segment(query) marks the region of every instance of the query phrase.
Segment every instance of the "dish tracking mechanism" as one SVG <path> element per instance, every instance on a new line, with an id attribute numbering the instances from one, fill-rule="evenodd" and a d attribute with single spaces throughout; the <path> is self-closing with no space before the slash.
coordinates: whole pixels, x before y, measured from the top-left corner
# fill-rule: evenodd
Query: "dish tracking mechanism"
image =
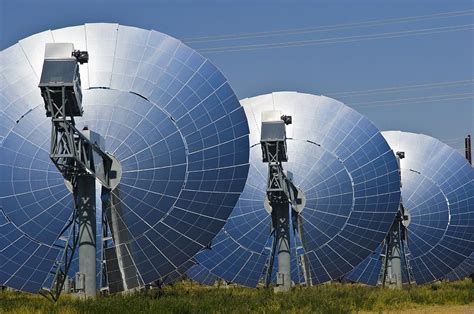
<path id="1" fill-rule="evenodd" d="M 19 290 L 42 294 L 56 300 L 62 291 L 93 295 L 98 291 L 119 292 L 172 281 L 192 266 L 192 257 L 210 242 L 221 229 L 243 190 L 249 167 L 248 126 L 244 111 L 226 79 L 218 69 L 204 57 L 174 38 L 159 32 L 108 23 L 97 23 L 46 31 L 29 37 L 0 52 L 0 76 L 3 84 L 0 96 L 0 284 Z"/>
<path id="2" fill-rule="evenodd" d="M 266 278 L 266 286 L 269 282 L 273 268 L 272 264 L 275 258 L 276 253 L 278 257 L 278 271 L 277 276 L 276 291 L 289 291 L 291 288 L 291 277 L 290 266 L 291 262 L 290 239 L 290 219 L 298 213 L 303 207 L 303 195 L 293 183 L 283 170 L 282 163 L 288 161 L 287 151 L 286 134 L 285 126 L 292 123 L 292 117 L 283 115 L 278 111 L 267 111 L 262 113 L 261 141 L 262 155 L 263 162 L 268 163 L 268 176 L 265 203 L 272 217 L 272 225 L 274 238 L 270 258 L 271 263 L 267 271 Z M 289 213 L 289 206 L 291 203 L 292 213 Z"/>
<path id="3" fill-rule="evenodd" d="M 397 212 L 400 199 L 400 177 L 396 158 L 377 128 L 365 117 L 336 100 L 321 96 L 292 92 L 278 92 L 241 100 L 249 122 L 250 132 L 250 169 L 245 188 L 226 224 L 209 246 L 194 257 L 197 264 L 186 273 L 193 279 L 209 284 L 216 278 L 250 287 L 275 283 L 277 291 L 286 290 L 294 283 L 312 285 L 338 279 L 357 265 L 375 250 L 388 232 Z"/>

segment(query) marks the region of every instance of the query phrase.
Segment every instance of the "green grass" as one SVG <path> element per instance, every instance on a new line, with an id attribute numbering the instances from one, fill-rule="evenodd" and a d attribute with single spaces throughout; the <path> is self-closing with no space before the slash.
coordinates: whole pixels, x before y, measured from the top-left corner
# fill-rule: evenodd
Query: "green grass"
<path id="1" fill-rule="evenodd" d="M 65 295 L 55 305 L 42 297 L 14 292 L 0 292 L 0 313 L 109 313 L 120 314 L 153 312 L 160 313 L 278 313 L 286 312 L 293 313 L 345 313 L 363 311 L 372 311 L 376 312 L 433 306 L 447 306 L 470 305 L 466 308 L 474 310 L 474 284 L 469 280 L 464 281 L 411 287 L 400 291 L 395 290 L 346 284 L 329 284 L 308 288 L 296 286 L 290 294 L 274 294 L 271 290 L 234 287 L 204 287 L 188 281 L 181 282 L 173 286 L 166 287 L 161 291 L 153 290 L 126 295 L 101 296 L 94 300 L 81 300 Z"/>

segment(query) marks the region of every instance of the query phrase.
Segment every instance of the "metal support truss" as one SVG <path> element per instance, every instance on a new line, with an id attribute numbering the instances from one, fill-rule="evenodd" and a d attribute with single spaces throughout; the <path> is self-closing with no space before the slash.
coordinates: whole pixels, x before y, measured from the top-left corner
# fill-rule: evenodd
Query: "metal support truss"
<path id="1" fill-rule="evenodd" d="M 101 279 L 100 288 L 106 290 L 108 287 L 108 277 L 107 266 L 105 262 L 106 260 L 106 251 L 108 247 L 108 243 L 112 238 L 110 235 L 106 212 L 108 206 L 109 206 L 108 202 L 110 201 L 110 190 L 102 186 L 101 194 L 102 208 L 102 254 L 101 275 Z"/>
<path id="2" fill-rule="evenodd" d="M 51 89 L 53 88 L 43 87 L 43 95 L 47 111 L 51 112 L 52 124 L 51 138 L 50 157 L 53 162 L 66 180 L 70 181 L 73 176 L 89 174 L 92 175 L 102 183 L 105 187 L 109 187 L 109 175 L 112 163 L 112 159 L 98 147 L 97 143 L 92 142 L 75 127 L 74 117 L 68 115 L 66 111 L 67 106 L 66 87 Z M 58 104 L 53 101 L 53 93 L 61 93 L 62 104 Z M 101 171 L 97 171 L 93 156 L 96 155 L 96 162 L 101 159 L 102 167 Z"/>
<path id="3" fill-rule="evenodd" d="M 270 284 L 272 276 L 274 264 L 275 254 L 277 246 L 277 240 L 275 234 L 275 229 L 273 229 L 271 233 L 272 241 L 272 246 L 270 254 L 268 259 L 266 263 L 266 267 L 264 270 L 265 277 L 265 281 L 264 284 L 266 288 L 268 288 Z"/>
<path id="4" fill-rule="evenodd" d="M 298 189 L 286 175 L 283 170 L 282 163 L 281 161 L 278 161 L 278 155 L 280 154 L 278 145 L 274 143 L 265 143 L 269 164 L 267 180 L 267 196 L 270 202 L 282 200 L 284 198 L 286 198 L 288 203 L 294 205 L 300 205 L 301 201 L 298 197 Z"/>
<path id="5" fill-rule="evenodd" d="M 403 284 L 403 278 L 405 278 L 407 283 L 410 284 L 414 283 L 410 263 L 410 253 L 408 252 L 408 248 L 406 244 L 406 228 L 403 224 L 403 219 L 399 211 L 385 240 L 385 250 L 382 256 L 382 267 L 379 281 L 383 287 L 387 286 L 401 289 Z"/>
<path id="6" fill-rule="evenodd" d="M 73 213 L 67 225 L 62 230 L 58 238 L 65 240 L 65 246 L 54 245 L 64 250 L 60 260 L 56 264 L 51 272 L 54 277 L 53 285 L 51 290 L 50 290 L 44 288 L 38 293 L 54 303 L 58 300 L 63 290 L 65 282 L 68 278 L 67 275 L 69 272 L 72 261 L 79 242 L 79 227 L 80 223 L 79 220 L 82 215 L 80 211 L 80 207 L 76 205 L 77 201 L 74 197 L 74 202 L 75 204 Z M 77 195 L 77 192 L 72 194 Z M 74 183 L 73 186 L 77 186 Z"/>

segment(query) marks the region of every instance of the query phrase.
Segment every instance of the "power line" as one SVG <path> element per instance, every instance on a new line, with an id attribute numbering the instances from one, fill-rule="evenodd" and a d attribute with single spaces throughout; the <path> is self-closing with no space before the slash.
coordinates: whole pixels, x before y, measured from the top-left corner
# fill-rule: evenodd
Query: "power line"
<path id="1" fill-rule="evenodd" d="M 461 96 L 465 96 L 470 95 L 474 96 L 474 94 L 472 93 L 457 93 L 455 94 L 447 94 L 430 96 L 416 97 L 405 98 L 394 100 L 393 99 L 387 100 L 375 101 L 360 103 L 355 103 L 352 105 L 369 104 L 375 104 L 391 102 L 397 101 L 398 102 L 415 100 L 422 99 L 427 99 L 444 97 Z"/>
<path id="2" fill-rule="evenodd" d="M 246 39 L 267 37 L 271 36 L 294 35 L 328 31 L 378 26 L 408 22 L 416 22 L 444 18 L 448 18 L 472 15 L 474 10 L 463 10 L 461 11 L 456 11 L 425 15 L 412 16 L 406 17 L 374 20 L 368 21 L 350 23 L 346 23 L 306 28 L 297 28 L 272 31 L 257 32 L 240 34 L 232 34 L 186 38 L 182 41 L 189 43 L 197 43 Z"/>
<path id="3" fill-rule="evenodd" d="M 401 92 L 417 90 L 435 89 L 438 88 L 452 87 L 465 85 L 469 85 L 474 83 L 474 78 L 469 80 L 462 80 L 442 82 L 421 84 L 409 85 L 389 87 L 376 89 L 372 89 L 353 91 L 349 91 L 330 93 L 327 95 L 333 97 L 333 96 L 346 97 L 356 96 L 363 95 L 372 95 L 388 93 Z"/>
<path id="4" fill-rule="evenodd" d="M 378 101 L 359 103 L 348 104 L 357 108 L 365 108 L 386 107 L 403 105 L 410 104 L 426 103 L 430 102 L 449 101 L 470 99 L 474 99 L 474 94 L 470 93 L 459 93 L 457 94 L 449 94 L 433 96 L 419 97 L 408 98 L 400 99 L 395 99 Z"/>
<path id="5" fill-rule="evenodd" d="M 245 51 L 267 49 L 295 47 L 341 43 L 354 42 L 370 40 L 394 38 L 442 33 L 457 31 L 473 30 L 473 24 L 465 24 L 463 25 L 459 25 L 444 27 L 431 28 L 394 32 L 373 34 L 342 37 L 338 37 L 323 39 L 296 41 L 289 41 L 276 43 L 266 44 L 240 45 L 208 48 L 196 49 L 201 52 L 213 53 L 228 52 Z"/>
<path id="6" fill-rule="evenodd" d="M 453 101 L 462 100 L 473 99 L 474 95 L 470 96 L 462 97 L 451 98 L 441 99 L 424 100 L 410 102 L 396 103 L 391 103 L 380 105 L 372 105 L 356 107 L 362 109 L 369 108 L 386 107 L 390 107 L 402 105 L 412 104 L 427 103 L 431 102 L 448 101 Z"/>

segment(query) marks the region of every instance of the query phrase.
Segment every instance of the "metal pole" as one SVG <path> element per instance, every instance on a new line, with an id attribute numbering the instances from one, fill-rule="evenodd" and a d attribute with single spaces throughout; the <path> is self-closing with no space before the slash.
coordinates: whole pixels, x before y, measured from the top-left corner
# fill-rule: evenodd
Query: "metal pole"
<path id="1" fill-rule="evenodd" d="M 398 213 L 396 220 L 392 225 L 391 229 L 389 233 L 388 253 L 389 263 L 388 261 L 389 269 L 388 271 L 389 275 L 389 287 L 401 289 L 402 287 L 402 279 L 401 246 L 401 236 L 400 232 L 401 224 L 401 218 Z"/>
<path id="2" fill-rule="evenodd" d="M 466 154 L 466 158 L 471 166 L 472 164 L 472 156 L 471 139 L 471 135 L 468 135 L 465 139 L 465 146 Z M 469 276 L 471 279 L 474 284 L 474 273 Z"/>
<path id="3" fill-rule="evenodd" d="M 385 252 L 383 259 L 383 263 L 381 271 L 381 282 L 383 287 L 385 287 L 387 282 L 388 261 L 389 255 L 389 250 L 390 236 L 391 235 L 387 234 L 385 240 L 385 249 L 384 254 Z"/>
<path id="4" fill-rule="evenodd" d="M 272 241 L 272 245 L 271 252 L 268 259 L 266 272 L 265 283 L 265 287 L 268 288 L 270 284 L 272 278 L 274 263 L 275 254 L 278 240 L 275 231 L 273 231 L 272 234 L 273 239 Z"/>
<path id="5" fill-rule="evenodd" d="M 472 165 L 472 154 L 471 141 L 471 137 L 469 134 L 467 137 L 467 144 L 468 156 L 468 160 L 471 165 Z"/>
<path id="6" fill-rule="evenodd" d="M 468 137 L 466 137 L 465 140 L 465 157 L 468 162 L 469 162 L 469 148 Z"/>
<path id="7" fill-rule="evenodd" d="M 77 176 L 77 201 L 79 220 L 79 271 L 84 277 L 84 291 L 85 297 L 96 297 L 96 231 L 96 200 L 95 177 L 88 175 Z"/>
<path id="8" fill-rule="evenodd" d="M 276 216 L 276 231 L 278 255 L 278 262 L 277 285 L 274 290 L 276 292 L 286 292 L 291 290 L 291 274 L 290 270 L 291 265 L 290 248 L 290 243 L 289 239 L 290 235 L 289 224 L 289 206 L 288 202 L 284 202 L 281 204 L 272 204 L 273 211 Z"/>
<path id="9" fill-rule="evenodd" d="M 70 292 L 70 281 L 68 276 L 66 274 L 63 287 L 64 292 L 69 294 Z"/>

